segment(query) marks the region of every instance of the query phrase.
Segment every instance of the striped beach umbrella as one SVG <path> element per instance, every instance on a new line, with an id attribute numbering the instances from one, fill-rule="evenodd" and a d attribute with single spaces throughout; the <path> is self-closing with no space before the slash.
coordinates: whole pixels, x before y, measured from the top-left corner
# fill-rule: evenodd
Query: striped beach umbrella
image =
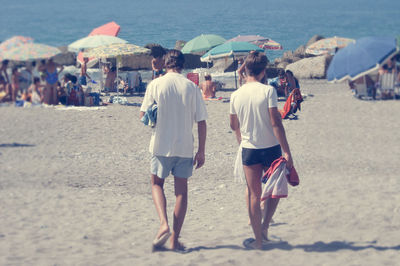
<path id="1" fill-rule="evenodd" d="M 233 42 L 231 41 L 240 42 L 248 42 L 258 46 L 263 49 L 276 50 L 281 50 L 282 48 L 281 44 L 277 43 L 279 42 L 274 41 L 269 38 L 258 35 L 239 35 L 227 41 L 228 42 Z"/>
<path id="2" fill-rule="evenodd" d="M 34 43 L 27 43 L 9 50 L 3 54 L 3 59 L 6 59 L 14 61 L 27 61 L 32 60 L 47 59 L 52 57 L 62 52 L 58 48 L 50 46 L 44 44 Z"/>
<path id="3" fill-rule="evenodd" d="M 281 44 L 271 39 L 268 39 L 268 40 L 259 45 L 257 45 L 263 49 L 268 50 L 282 50 L 283 48 Z"/>
<path id="4" fill-rule="evenodd" d="M 340 49 L 346 47 L 348 44 L 356 42 L 354 41 L 356 40 L 348 38 L 338 37 L 335 36 L 330 38 L 322 39 L 313 43 L 307 47 L 305 53 L 313 55 L 320 55 L 334 53 L 336 49 Z"/>

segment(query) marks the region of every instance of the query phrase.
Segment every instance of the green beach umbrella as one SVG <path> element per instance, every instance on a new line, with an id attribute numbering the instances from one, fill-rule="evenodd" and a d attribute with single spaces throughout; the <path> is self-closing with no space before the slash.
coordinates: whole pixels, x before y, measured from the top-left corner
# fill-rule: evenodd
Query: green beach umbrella
<path id="1" fill-rule="evenodd" d="M 222 37 L 218 35 L 212 34 L 203 34 L 201 35 L 196 37 L 185 44 L 181 51 L 183 53 L 189 53 L 204 52 L 209 50 L 225 42 L 227 40 Z"/>
<path id="2" fill-rule="evenodd" d="M 25 61 L 32 60 L 47 59 L 61 53 L 61 52 L 58 48 L 50 46 L 44 44 L 34 43 L 27 43 L 14 48 L 13 48 L 6 52 L 2 54 L 3 59 L 6 59 L 14 61 Z"/>
<path id="3" fill-rule="evenodd" d="M 255 51 L 264 52 L 264 50 L 256 45 L 252 44 L 248 42 L 227 42 L 225 43 L 213 48 L 201 57 L 201 61 L 206 62 L 212 61 L 213 59 L 217 59 L 227 57 L 232 57 L 245 56 L 251 51 Z"/>

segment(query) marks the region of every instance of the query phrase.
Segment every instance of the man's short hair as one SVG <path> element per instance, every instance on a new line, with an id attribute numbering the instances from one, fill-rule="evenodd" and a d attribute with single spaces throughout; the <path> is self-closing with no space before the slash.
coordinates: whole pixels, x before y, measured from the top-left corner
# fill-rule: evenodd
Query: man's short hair
<path id="1" fill-rule="evenodd" d="M 245 66 L 246 72 L 249 76 L 253 76 L 254 77 L 258 75 L 263 71 L 264 71 L 267 65 L 268 61 L 266 55 L 257 51 L 253 51 L 251 52 L 250 52 L 245 61 Z"/>
<path id="2" fill-rule="evenodd" d="M 179 50 L 171 49 L 173 50 L 169 50 L 165 56 L 165 67 L 168 69 L 173 69 L 182 70 L 185 62 L 184 55 Z"/>
<path id="3" fill-rule="evenodd" d="M 204 76 L 205 80 L 211 80 L 212 78 L 210 74 L 207 74 Z"/>

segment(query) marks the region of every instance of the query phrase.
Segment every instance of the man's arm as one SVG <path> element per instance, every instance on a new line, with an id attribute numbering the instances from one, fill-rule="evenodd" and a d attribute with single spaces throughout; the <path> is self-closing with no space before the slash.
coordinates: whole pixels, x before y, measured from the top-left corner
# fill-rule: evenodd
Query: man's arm
<path id="1" fill-rule="evenodd" d="M 198 150 L 195 156 L 193 164 L 197 166 L 195 168 L 197 169 L 203 166 L 205 161 L 205 151 L 206 133 L 207 129 L 206 122 L 205 120 L 198 122 L 198 139 L 199 143 L 198 146 Z"/>
<path id="2" fill-rule="evenodd" d="M 236 114 L 230 114 L 230 125 L 231 129 L 235 132 L 236 138 L 238 142 L 239 145 L 241 142 L 240 124 Z"/>
<path id="3" fill-rule="evenodd" d="M 269 108 L 269 113 L 271 120 L 273 131 L 279 142 L 284 153 L 284 156 L 287 161 L 287 168 L 290 168 L 289 169 L 293 166 L 293 162 L 288 142 L 287 141 L 285 131 L 282 122 L 281 115 L 276 106 L 272 108 Z"/>

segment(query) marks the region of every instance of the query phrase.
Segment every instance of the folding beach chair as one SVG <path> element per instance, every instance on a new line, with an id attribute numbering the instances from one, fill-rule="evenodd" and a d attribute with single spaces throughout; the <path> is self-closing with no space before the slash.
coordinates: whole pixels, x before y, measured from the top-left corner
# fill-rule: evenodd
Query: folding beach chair
<path id="1" fill-rule="evenodd" d="M 379 80 L 377 87 L 377 90 L 381 97 L 381 99 L 391 98 L 395 99 L 395 88 L 396 74 L 398 74 L 394 71 L 391 73 L 384 73 L 380 75 Z"/>

